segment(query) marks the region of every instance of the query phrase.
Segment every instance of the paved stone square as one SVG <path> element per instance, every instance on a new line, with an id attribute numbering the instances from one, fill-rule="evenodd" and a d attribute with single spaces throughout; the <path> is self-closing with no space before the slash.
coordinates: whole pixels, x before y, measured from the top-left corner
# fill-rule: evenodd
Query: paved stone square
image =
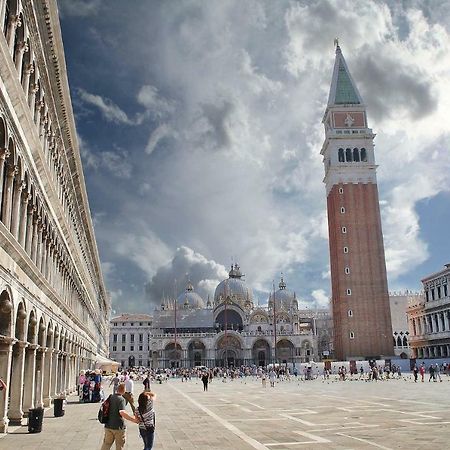
<path id="1" fill-rule="evenodd" d="M 158 397 L 155 404 L 157 417 L 156 449 L 296 449 L 419 449 L 423 448 L 444 449 L 449 448 L 450 434 L 450 417 L 448 400 L 450 396 L 450 378 L 444 377 L 443 383 L 414 383 L 409 378 L 377 382 L 349 381 L 344 382 L 319 380 L 304 382 L 294 381 L 277 383 L 276 387 L 263 389 L 259 381 L 248 379 L 246 383 L 237 380 L 225 383 L 216 379 L 205 393 L 199 381 L 184 383 L 178 380 L 152 386 Z M 63 418 L 53 418 L 53 410 L 46 410 L 42 434 L 28 434 L 26 426 L 14 429 L 11 433 L 0 438 L 0 450 L 88 450 L 101 448 L 102 428 L 96 418 L 99 404 L 80 404 L 71 396 Z M 128 424 L 126 449 L 140 449 L 142 445 L 136 425 Z"/>

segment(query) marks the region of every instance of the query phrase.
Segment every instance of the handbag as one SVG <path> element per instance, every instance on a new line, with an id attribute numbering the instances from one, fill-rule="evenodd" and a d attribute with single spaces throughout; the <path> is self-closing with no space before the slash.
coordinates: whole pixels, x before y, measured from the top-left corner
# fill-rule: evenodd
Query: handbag
<path id="1" fill-rule="evenodd" d="M 140 409 L 137 409 L 139 413 L 140 417 L 141 415 L 142 422 L 146 430 L 146 431 L 150 432 L 154 432 L 155 430 L 155 413 L 153 413 L 153 423 L 149 428 L 147 425 L 144 420 L 143 416 L 139 410 Z"/>

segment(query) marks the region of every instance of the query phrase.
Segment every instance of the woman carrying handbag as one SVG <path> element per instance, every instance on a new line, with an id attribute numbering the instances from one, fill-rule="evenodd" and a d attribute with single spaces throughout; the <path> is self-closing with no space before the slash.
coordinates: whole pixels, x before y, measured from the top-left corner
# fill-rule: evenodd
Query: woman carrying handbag
<path id="1" fill-rule="evenodd" d="M 151 450 L 153 446 L 155 427 L 155 415 L 153 407 L 153 401 L 156 397 L 153 392 L 144 392 L 139 395 L 138 402 L 138 406 L 135 410 L 135 415 L 134 417 L 123 411 L 119 412 L 123 418 L 139 425 L 140 434 L 144 442 L 144 450 Z"/>

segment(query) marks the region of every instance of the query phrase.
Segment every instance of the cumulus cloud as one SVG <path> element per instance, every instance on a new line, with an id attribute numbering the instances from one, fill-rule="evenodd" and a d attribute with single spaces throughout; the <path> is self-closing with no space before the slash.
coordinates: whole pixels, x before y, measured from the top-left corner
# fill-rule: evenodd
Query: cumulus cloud
<path id="1" fill-rule="evenodd" d="M 209 260 L 199 253 L 185 246 L 183 246 L 177 249 L 170 262 L 163 266 L 159 267 L 157 271 L 146 286 L 145 290 L 148 300 L 155 305 L 159 305 L 164 295 L 172 298 L 183 292 L 189 279 L 198 293 L 206 301 L 208 294 L 212 298 L 214 294 L 214 289 L 221 280 L 229 276 L 224 266 L 218 263 L 213 260 Z"/>
<path id="2" fill-rule="evenodd" d="M 346 60 L 368 108 L 369 124 L 376 134 L 376 156 L 388 271 L 390 284 L 428 258 L 427 239 L 422 233 L 416 203 L 449 189 L 450 162 L 448 148 L 450 122 L 445 119 L 450 108 L 450 36 L 443 3 L 428 9 L 423 2 L 359 2 L 356 10 L 352 0 L 311 2 L 247 2 L 159 2 L 150 10 L 138 4 L 133 22 L 100 31 L 123 52 L 109 54 L 120 67 L 134 67 L 125 77 L 138 73 L 135 85 L 142 87 L 129 95 L 129 105 L 115 100 L 114 92 L 95 96 L 95 87 L 83 86 L 81 97 L 85 103 L 98 109 L 108 123 L 116 123 L 127 139 L 127 151 L 133 175 L 114 201 L 112 212 L 95 226 L 110 261 L 129 261 L 124 273 L 141 273 L 140 280 L 150 280 L 149 297 L 157 303 L 166 282 L 171 290 L 174 278 L 181 280 L 195 265 L 191 260 L 196 254 L 203 257 L 195 284 L 206 293 L 220 278 L 207 262 L 228 261 L 234 255 L 254 288 L 265 292 L 281 270 L 290 274 L 290 286 L 300 297 L 324 303 L 329 294 L 329 260 L 326 244 L 328 236 L 322 159 L 319 154 L 325 135 L 321 121 L 325 109 L 333 64 L 333 40 L 338 35 Z M 92 152 L 83 156 L 89 167 L 113 169 L 119 160 Z M 105 13 L 112 21 L 128 10 L 118 1 Z M 117 179 L 103 179 L 104 185 L 94 187 L 108 191 L 115 189 Z M 121 145 L 110 150 L 120 155 Z"/>
<path id="3" fill-rule="evenodd" d="M 120 107 L 114 103 L 111 99 L 103 97 L 102 96 L 90 93 L 85 90 L 81 88 L 78 90 L 78 94 L 81 100 L 86 103 L 95 106 L 106 120 L 118 124 L 128 124 L 130 125 L 134 123 Z"/>
<path id="4" fill-rule="evenodd" d="M 63 0 L 57 3 L 60 7 L 61 15 L 65 16 L 86 17 L 98 13 L 102 4 L 102 0 Z"/>

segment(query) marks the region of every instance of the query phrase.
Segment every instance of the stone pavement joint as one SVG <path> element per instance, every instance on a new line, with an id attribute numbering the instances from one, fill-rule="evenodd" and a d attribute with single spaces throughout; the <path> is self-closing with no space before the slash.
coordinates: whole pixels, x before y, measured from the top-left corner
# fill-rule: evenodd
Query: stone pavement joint
<path id="1" fill-rule="evenodd" d="M 446 378 L 444 383 L 415 383 L 408 380 L 392 380 L 376 383 L 354 382 L 324 382 L 320 380 L 305 382 L 294 381 L 277 383 L 275 388 L 262 388 L 260 381 L 248 379 L 246 385 L 238 380 L 226 383 L 214 380 L 205 393 L 200 380 L 182 383 L 179 379 L 151 386 L 157 395 L 155 403 L 156 421 L 155 449 L 171 450 L 186 449 L 216 450 L 285 449 L 323 449 L 338 450 L 379 448 L 384 449 L 420 449 L 427 445 L 437 449 L 447 448 L 450 437 L 448 406 L 450 383 Z M 65 417 L 53 418 L 53 409 L 46 410 L 42 433 L 28 434 L 26 426 L 15 428 L 13 432 L 0 438 L 0 450 L 100 450 L 104 428 L 97 420 L 98 404 L 80 404 L 73 395 L 65 409 Z M 126 450 L 133 450 L 143 448 L 136 424 L 128 423 Z M 135 395 L 139 391 L 136 382 Z"/>

